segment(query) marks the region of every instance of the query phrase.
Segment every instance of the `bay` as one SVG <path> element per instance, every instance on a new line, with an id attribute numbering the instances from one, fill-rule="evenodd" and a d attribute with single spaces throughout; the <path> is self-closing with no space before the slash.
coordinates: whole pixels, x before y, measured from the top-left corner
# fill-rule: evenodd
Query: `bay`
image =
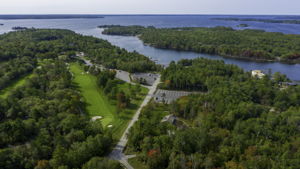
<path id="1" fill-rule="evenodd" d="M 287 75 L 291 80 L 300 80 L 300 64 L 290 64 L 275 62 L 259 62 L 243 60 L 239 59 L 227 58 L 215 55 L 209 55 L 192 52 L 186 52 L 170 50 L 158 49 L 143 44 L 143 42 L 136 37 L 115 36 L 101 35 L 102 30 L 97 28 L 97 26 L 109 24 L 122 25 L 132 25 L 153 26 L 161 28 L 168 27 L 206 27 L 225 26 L 232 27 L 236 29 L 244 29 L 246 28 L 236 27 L 240 24 L 245 23 L 249 25 L 248 29 L 262 29 L 271 32 L 280 32 L 288 34 L 300 34 L 300 24 L 290 24 L 270 23 L 243 21 L 232 21 L 214 20 L 211 18 L 229 17 L 268 19 L 300 19 L 300 16 L 237 16 L 223 15 L 219 16 L 215 15 L 108 15 L 103 18 L 61 19 L 29 19 L 7 20 L 0 20 L 4 25 L 0 27 L 0 34 L 12 31 L 11 27 L 19 26 L 41 28 L 50 28 L 69 29 L 84 35 L 88 35 L 108 40 L 110 42 L 115 45 L 130 51 L 136 51 L 149 57 L 154 60 L 159 64 L 168 65 L 172 60 L 177 61 L 184 58 L 189 59 L 201 57 L 224 60 L 225 63 L 238 65 L 240 67 L 248 71 L 258 69 L 268 71 L 269 69 L 273 72 L 280 72 Z"/>

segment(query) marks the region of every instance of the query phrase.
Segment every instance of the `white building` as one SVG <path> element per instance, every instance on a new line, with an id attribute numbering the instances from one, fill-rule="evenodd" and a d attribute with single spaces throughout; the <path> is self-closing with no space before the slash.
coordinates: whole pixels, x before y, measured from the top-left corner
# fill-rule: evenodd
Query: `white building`
<path id="1" fill-rule="evenodd" d="M 260 78 L 260 79 L 264 77 L 266 75 L 260 70 L 253 70 L 252 73 L 252 77 L 256 77 Z"/>
<path id="2" fill-rule="evenodd" d="M 76 52 L 76 56 L 79 57 L 84 57 L 85 55 L 85 53 L 83 52 Z"/>

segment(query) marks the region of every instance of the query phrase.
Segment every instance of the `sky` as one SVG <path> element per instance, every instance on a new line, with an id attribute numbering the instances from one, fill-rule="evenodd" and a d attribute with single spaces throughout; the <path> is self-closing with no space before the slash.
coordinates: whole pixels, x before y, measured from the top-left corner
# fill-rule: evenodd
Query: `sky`
<path id="1" fill-rule="evenodd" d="M 300 15 L 300 0 L 0 0 L 0 14 L 255 14 Z"/>

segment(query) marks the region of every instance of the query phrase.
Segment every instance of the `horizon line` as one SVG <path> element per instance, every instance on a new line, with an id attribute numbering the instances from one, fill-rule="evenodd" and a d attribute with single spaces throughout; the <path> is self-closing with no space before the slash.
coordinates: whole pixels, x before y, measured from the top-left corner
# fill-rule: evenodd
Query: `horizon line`
<path id="1" fill-rule="evenodd" d="M 161 15 L 170 16 L 178 16 L 183 15 L 181 16 L 188 15 L 192 16 L 201 15 L 235 15 L 252 16 L 300 16 L 300 14 L 87 14 L 81 13 L 83 14 L 77 13 L 78 14 L 74 13 L 62 14 L 61 13 L 51 14 L 17 14 L 1 14 L 0 12 L 0 16 L 7 15 L 37 15 L 35 16 L 42 15 L 88 15 L 111 16 L 163 16 Z"/>

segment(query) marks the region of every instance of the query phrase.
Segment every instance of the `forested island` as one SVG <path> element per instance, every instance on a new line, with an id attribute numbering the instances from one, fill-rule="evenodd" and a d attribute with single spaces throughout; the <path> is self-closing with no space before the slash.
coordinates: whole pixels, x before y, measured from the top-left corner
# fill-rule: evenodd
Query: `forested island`
<path id="1" fill-rule="evenodd" d="M 160 29 L 152 27 L 132 26 L 110 26 L 108 24 L 102 34 L 115 35 L 138 36 L 144 43 L 157 48 L 170 49 L 186 51 L 191 51 L 209 54 L 217 54 L 226 57 L 240 58 L 261 61 L 272 61 L 295 62 L 300 62 L 300 35 L 289 35 L 281 33 L 270 32 L 266 32 L 262 30 L 253 30 L 249 29 L 243 30 L 235 30 L 229 27 L 199 28 L 162 28 Z"/>
<path id="2" fill-rule="evenodd" d="M 17 26 L 16 27 L 12 27 L 12 30 L 27 30 L 29 28 L 25 27 Z"/>
<path id="3" fill-rule="evenodd" d="M 282 89 L 279 82 L 289 81 L 285 76 L 277 73 L 272 77 L 268 75 L 261 79 L 253 77 L 247 72 L 234 65 L 227 65 L 222 61 L 203 59 L 195 59 L 193 60 L 182 60 L 177 63 L 173 62 L 166 70 L 162 71 L 162 77 L 163 87 L 168 89 L 193 90 L 203 91 L 203 94 L 195 94 L 181 98 L 169 105 L 153 102 L 143 109 L 140 119 L 133 127 L 130 133 L 127 151 L 130 154 L 137 154 L 137 160 L 131 161 L 139 168 L 159 169 L 172 168 L 193 168 L 202 169 L 206 168 L 235 169 L 257 168 L 255 169 L 300 168 L 299 159 L 300 150 L 298 145 L 300 144 L 299 124 L 300 104 L 300 86 L 292 86 Z M 162 118 L 169 114 L 177 117 L 175 121 L 163 122 Z"/>
<path id="4" fill-rule="evenodd" d="M 121 169 L 120 163 L 105 158 L 115 143 L 115 135 L 98 121 L 91 121 L 89 110 L 83 97 L 82 92 L 74 81 L 74 75 L 70 69 L 69 63 L 77 65 L 76 53 L 80 51 L 85 53 L 85 57 L 105 66 L 133 72 L 158 70 L 156 64 L 144 56 L 135 52 L 129 52 L 112 45 L 107 41 L 92 37 L 80 35 L 68 30 L 52 29 L 25 29 L 27 30 L 16 31 L 0 35 L 0 91 L 20 78 L 30 74 L 30 78 L 27 78 L 25 84 L 13 90 L 5 97 L 0 97 L 0 168 L 7 169 L 34 169 L 57 168 L 62 169 L 81 168 L 86 169 L 99 168 Z M 113 72 L 100 72 L 94 69 L 90 76 L 100 81 L 104 89 L 106 83 L 111 84 L 106 90 L 115 101 L 121 110 L 131 106 L 133 102 L 140 103 L 135 100 L 140 99 L 141 89 L 131 88 L 130 93 L 133 98 L 129 100 L 127 84 L 122 84 L 113 78 L 106 79 L 106 75 Z M 115 95 L 111 94 L 111 90 L 115 91 Z M 99 88 L 94 91 L 99 93 Z M 123 92 L 121 87 L 125 88 Z"/>
<path id="5" fill-rule="evenodd" d="M 0 23 L 0 26 L 3 26 L 5 24 Z"/>
<path id="6" fill-rule="evenodd" d="M 237 25 L 237 27 L 249 27 L 249 25 L 247 24 L 241 24 Z"/>
<path id="7" fill-rule="evenodd" d="M 273 19 L 264 19 L 248 18 L 213 18 L 213 20 L 217 20 L 232 21 L 252 21 L 257 22 L 272 23 L 276 23 L 291 24 L 300 24 L 300 20 L 296 20 L 288 19 L 290 20 L 285 20 L 279 19 L 281 20 Z"/>

